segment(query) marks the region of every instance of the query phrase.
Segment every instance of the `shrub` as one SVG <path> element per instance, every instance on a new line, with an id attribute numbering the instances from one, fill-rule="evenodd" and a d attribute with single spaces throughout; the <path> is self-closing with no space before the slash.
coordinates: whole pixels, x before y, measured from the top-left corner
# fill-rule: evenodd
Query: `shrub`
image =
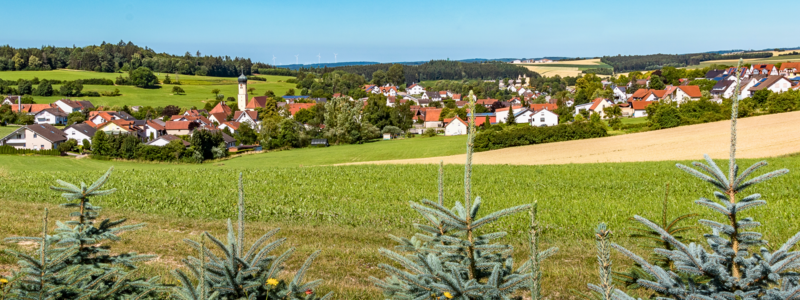
<path id="1" fill-rule="evenodd" d="M 422 135 L 425 137 L 433 137 L 437 135 L 438 133 L 436 129 L 434 128 L 429 128 L 425 130 Z"/>
<path id="2" fill-rule="evenodd" d="M 475 138 L 475 151 L 484 151 L 509 147 L 582 139 L 608 136 L 605 124 L 601 122 L 578 122 L 580 123 L 564 124 L 548 127 L 514 126 L 510 126 L 500 130 L 486 130 L 479 132 Z"/>
<path id="3" fill-rule="evenodd" d="M 173 94 L 178 95 L 185 94 L 185 92 L 181 87 L 177 86 L 173 86 L 172 91 Z"/>

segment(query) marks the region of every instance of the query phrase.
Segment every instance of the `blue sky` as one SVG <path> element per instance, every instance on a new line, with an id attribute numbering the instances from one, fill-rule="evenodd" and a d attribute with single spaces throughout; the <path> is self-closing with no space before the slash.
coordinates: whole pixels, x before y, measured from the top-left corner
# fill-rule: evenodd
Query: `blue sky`
<path id="1" fill-rule="evenodd" d="M 334 62 L 334 53 L 338 53 L 338 61 L 370 61 L 389 62 L 449 59 L 563 56 L 596 56 L 624 54 L 684 53 L 729 49 L 753 49 L 800 46 L 800 30 L 795 26 L 778 24 L 768 16 L 800 10 L 800 1 L 780 1 L 780 7 L 769 5 L 771 12 L 751 1 L 619 1 L 476 1 L 472 0 L 392 1 L 254 1 L 247 0 L 225 1 L 153 1 L 147 0 L 67 1 L 42 0 L 38 1 L 10 1 L 4 4 L 4 27 L 0 43 L 20 47 L 88 45 L 125 40 L 163 52 L 181 54 L 185 52 L 246 57 L 270 63 L 274 54 L 277 64 L 294 63 L 299 53 L 299 63 L 316 63 L 320 54 L 322 62 Z M 758 21 L 744 16 L 754 16 L 757 10 L 766 15 Z M 725 22 L 738 16 L 741 21 Z"/>

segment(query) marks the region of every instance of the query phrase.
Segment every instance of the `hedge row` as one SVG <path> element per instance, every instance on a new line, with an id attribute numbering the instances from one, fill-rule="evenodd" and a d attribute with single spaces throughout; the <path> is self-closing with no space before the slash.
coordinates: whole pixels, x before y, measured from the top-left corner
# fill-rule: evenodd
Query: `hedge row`
<path id="1" fill-rule="evenodd" d="M 5 146 L 0 146 L 0 154 L 9 154 L 13 155 L 24 154 L 36 154 L 40 155 L 59 156 L 61 155 L 61 152 L 57 150 L 38 150 L 22 149 L 18 149 L 7 145 L 3 145 Z"/>
<path id="2" fill-rule="evenodd" d="M 476 151 L 484 151 L 504 148 L 509 147 L 565 141 L 600 137 L 604 137 L 608 135 L 606 125 L 601 123 L 579 122 L 580 123 L 564 124 L 548 127 L 516 126 L 510 127 L 500 130 L 488 130 L 479 132 L 475 138 L 474 146 Z"/>

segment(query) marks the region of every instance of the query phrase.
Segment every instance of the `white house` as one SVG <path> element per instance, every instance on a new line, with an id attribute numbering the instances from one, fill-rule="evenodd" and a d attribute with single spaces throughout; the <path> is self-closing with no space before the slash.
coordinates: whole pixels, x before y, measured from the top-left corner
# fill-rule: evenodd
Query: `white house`
<path id="1" fill-rule="evenodd" d="M 10 96 L 6 96 L 0 105 L 17 105 L 21 96 L 17 96 L 9 95 Z"/>
<path id="2" fill-rule="evenodd" d="M 767 75 L 771 76 L 775 75 L 779 75 L 779 73 L 775 65 L 771 64 L 755 64 L 750 66 L 751 75 Z"/>
<path id="3" fill-rule="evenodd" d="M 657 102 L 655 101 L 633 101 L 631 102 L 630 102 L 633 112 L 632 117 L 636 118 L 641 117 L 647 117 L 646 107 L 653 103 Z"/>
<path id="4" fill-rule="evenodd" d="M 34 115 L 34 120 L 36 124 L 66 124 L 68 115 L 63 111 L 59 108 L 56 107 L 52 108 L 45 109 L 39 112 Z"/>
<path id="5" fill-rule="evenodd" d="M 747 90 L 751 92 L 751 95 L 760 90 L 769 90 L 774 93 L 781 93 L 789 90 L 792 86 L 792 82 L 786 78 L 779 75 L 769 76 L 765 78 L 758 79 L 752 81 L 755 81 L 752 86 Z"/>
<path id="6" fill-rule="evenodd" d="M 394 86 L 386 86 L 384 87 L 380 87 L 379 89 L 379 93 L 382 93 L 384 96 L 389 97 L 396 97 L 397 95 L 397 88 Z"/>
<path id="7" fill-rule="evenodd" d="M 179 140 L 185 145 L 183 146 L 188 146 L 191 144 L 187 142 L 176 136 L 172 135 L 163 135 L 147 143 L 147 145 L 162 147 L 165 146 L 174 140 Z"/>
<path id="8" fill-rule="evenodd" d="M 233 122 L 244 123 L 250 123 L 251 128 L 255 128 L 258 123 L 257 112 L 255 111 L 248 111 L 244 112 L 240 111 L 236 111 L 234 115 Z"/>
<path id="9" fill-rule="evenodd" d="M 587 110 L 591 113 L 595 113 L 599 114 L 601 118 L 605 118 L 604 108 L 615 105 L 603 98 L 596 98 L 595 100 L 589 103 L 581 104 L 575 106 L 575 114 L 579 114 L 583 110 Z"/>
<path id="10" fill-rule="evenodd" d="M 515 123 L 520 124 L 529 123 L 532 116 L 535 113 L 527 107 L 520 107 L 522 106 L 514 107 L 512 105 L 514 115 L 513 115 Z M 496 118 L 496 122 L 501 123 L 507 122 L 507 120 L 509 117 L 509 108 L 502 108 L 495 111 Z"/>
<path id="11" fill-rule="evenodd" d="M 60 144 L 66 141 L 67 139 L 63 131 L 60 130 L 49 124 L 35 124 L 21 127 L 10 134 L 0 139 L 0 146 L 5 145 L 11 146 L 19 149 L 42 150 L 49 150 L 54 149 Z"/>
<path id="12" fill-rule="evenodd" d="M 60 99 L 53 103 L 56 106 L 68 114 L 74 112 L 79 112 L 85 109 L 94 108 L 94 106 L 91 102 L 87 101 L 74 101 L 67 99 Z"/>
<path id="13" fill-rule="evenodd" d="M 549 126 L 553 126 L 558 125 L 559 120 L 558 115 L 546 109 L 543 109 L 533 114 L 530 118 L 530 125 L 533 126 L 540 127 Z"/>
<path id="14" fill-rule="evenodd" d="M 407 94 L 410 95 L 417 95 L 422 94 L 426 91 L 425 90 L 421 85 L 417 84 L 413 84 L 407 88 L 406 89 Z"/>
<path id="15" fill-rule="evenodd" d="M 591 102 L 588 103 L 580 104 L 574 106 L 575 111 L 574 115 L 581 114 L 579 113 L 583 110 L 587 110 L 594 104 Z"/>
<path id="16" fill-rule="evenodd" d="M 628 98 L 628 97 L 627 93 L 626 95 L 627 87 L 623 86 L 615 86 L 613 90 L 614 99 L 614 103 L 622 103 L 627 102 Z"/>
<path id="17" fill-rule="evenodd" d="M 90 143 L 96 131 L 96 129 L 89 125 L 84 123 L 78 123 L 80 124 L 75 124 L 68 127 L 63 130 L 65 134 L 68 139 L 73 139 L 77 141 L 79 145 L 82 145 L 84 140 L 88 140 Z"/>
<path id="18" fill-rule="evenodd" d="M 464 135 L 468 133 L 468 127 L 466 123 L 458 117 L 456 117 L 449 122 L 445 127 L 445 135 L 448 136 L 460 135 Z"/>

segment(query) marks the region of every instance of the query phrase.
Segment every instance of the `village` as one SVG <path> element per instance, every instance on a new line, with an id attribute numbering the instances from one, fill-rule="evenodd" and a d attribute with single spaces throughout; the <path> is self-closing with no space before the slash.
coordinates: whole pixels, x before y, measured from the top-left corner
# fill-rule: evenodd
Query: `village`
<path id="1" fill-rule="evenodd" d="M 243 124 L 258 131 L 262 127 L 258 111 L 268 105 L 267 96 L 248 97 L 247 77 L 240 76 L 236 109 L 232 109 L 223 100 L 211 110 L 189 109 L 180 114 L 161 119 L 157 118 L 139 120 L 124 111 L 106 111 L 93 105 L 90 101 L 62 99 L 49 104 L 22 104 L 20 96 L 6 96 L 1 105 L 9 105 L 14 112 L 22 112 L 33 116 L 34 124 L 21 127 L 5 137 L 0 138 L 0 146 L 7 145 L 20 149 L 39 150 L 56 149 L 60 144 L 73 138 L 79 146 L 90 141 L 98 130 L 113 135 L 126 134 L 135 136 L 148 145 L 164 146 L 172 141 L 191 136 L 196 130 L 221 131 L 228 151 L 234 152 L 244 149 L 262 150 L 258 145 L 243 145 L 233 137 Z M 483 107 L 475 113 L 476 125 L 506 123 L 525 124 L 536 127 L 554 126 L 559 124 L 559 115 L 555 112 L 560 106 L 568 106 L 574 115 L 586 115 L 597 114 L 602 119 L 610 118 L 606 114 L 608 107 L 619 107 L 623 118 L 647 118 L 647 106 L 660 101 L 674 102 L 679 106 L 687 101 L 695 101 L 703 97 L 699 86 L 687 84 L 693 79 L 683 78 L 678 86 L 669 85 L 660 90 L 649 89 L 650 81 L 642 78 L 634 83 L 642 88 L 628 94 L 628 86 L 618 86 L 609 80 L 602 81 L 603 89 L 611 89 L 614 98 L 597 98 L 587 103 L 575 105 L 572 100 L 559 101 L 543 92 L 529 88 L 530 78 L 521 76 L 515 80 L 497 80 L 499 87 L 516 95 L 506 102 L 495 99 L 475 99 L 476 105 Z M 407 131 L 412 134 L 423 134 L 427 129 L 446 136 L 467 135 L 467 117 L 442 118 L 443 103 L 462 110 L 469 104 L 467 96 L 449 91 L 429 91 L 420 84 L 412 84 L 402 91 L 396 86 L 364 85 L 364 91 L 373 94 L 381 94 L 386 97 L 386 107 L 409 103 L 415 125 Z M 750 97 L 759 90 L 767 90 L 776 93 L 800 89 L 800 63 L 786 62 L 778 69 L 774 64 L 759 64 L 741 68 L 738 79 L 736 67 L 720 70 L 710 70 L 703 79 L 717 81 L 710 93 L 716 102 L 732 98 L 737 83 L 741 84 L 741 99 Z M 273 109 L 282 110 L 290 119 L 301 110 L 326 103 L 327 99 L 304 96 L 283 96 Z M 77 112 L 86 112 L 86 121 L 61 128 L 55 127 L 67 125 L 68 114 Z M 532 103 L 535 98 L 544 97 L 546 103 Z M 355 99 L 349 97 L 349 101 L 362 101 L 366 107 L 367 98 Z M 393 139 L 397 134 L 384 134 L 384 139 Z M 650 75 L 661 75 L 659 70 Z M 339 93 L 332 97 L 343 97 Z M 189 142 L 182 140 L 188 148 Z"/>

